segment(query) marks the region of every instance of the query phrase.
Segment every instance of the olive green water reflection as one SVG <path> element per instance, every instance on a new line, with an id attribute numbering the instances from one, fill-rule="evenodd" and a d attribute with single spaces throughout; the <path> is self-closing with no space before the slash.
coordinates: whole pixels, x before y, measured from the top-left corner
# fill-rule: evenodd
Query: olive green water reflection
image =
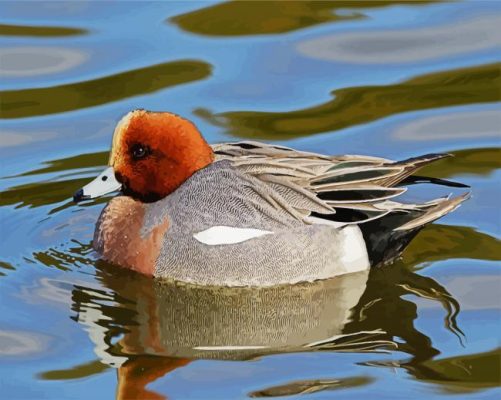
<path id="1" fill-rule="evenodd" d="M 0 91 L 2 106 L 0 110 L 0 118 L 19 118 L 57 113 L 85 108 L 104 104 L 143 94 L 147 94 L 176 85 L 206 78 L 211 74 L 211 66 L 204 62 L 192 60 L 184 60 L 159 64 L 120 73 L 88 81 L 78 82 L 52 87 Z"/>
<path id="2" fill-rule="evenodd" d="M 46 380 L 67 380 L 84 378 L 94 374 L 97 374 L 103 372 L 110 367 L 104 364 L 99 360 L 95 360 L 86 364 L 78 365 L 71 369 L 65 370 L 58 370 L 50 371 L 43 373 L 39 375 L 40 378 Z"/>
<path id="3" fill-rule="evenodd" d="M 449 151 L 454 157 L 445 158 L 420 170 L 421 175 L 445 178 L 449 178 L 463 174 L 488 175 L 501 168 L 501 148 L 480 148 L 478 149 L 468 149 L 453 151 Z"/>
<path id="4" fill-rule="evenodd" d="M 403 255 L 403 259 L 405 263 L 415 264 L 420 261 L 416 258 L 414 250 L 419 251 L 420 258 L 429 262 L 440 260 L 447 258 L 467 258 L 483 260 L 501 260 L 501 243 L 497 238 L 493 237 L 469 227 L 455 226 L 450 226 L 438 224 L 434 224 L 424 229 L 413 241 L 409 246 L 408 250 Z"/>
<path id="5" fill-rule="evenodd" d="M 197 114 L 215 125 L 223 127 L 229 134 L 251 138 L 266 139 L 284 139 L 330 131 L 334 131 L 373 121 L 396 114 L 411 111 L 478 103 L 495 102 L 501 100 L 501 64 L 492 64 L 438 72 L 424 75 L 391 85 L 342 88 L 333 92 L 334 99 L 323 104 L 300 110 L 281 112 L 236 111 L 220 113 L 213 113 L 206 109 L 197 109 Z"/>
<path id="6" fill-rule="evenodd" d="M 32 26 L 20 25 L 0 24 L 0 35 L 9 36 L 24 36 L 47 37 L 58 37 L 69 36 L 82 35 L 88 32 L 84 29 L 72 28 L 68 27 L 46 26 Z"/>
<path id="7" fill-rule="evenodd" d="M 106 165 L 109 154 L 108 150 L 102 152 L 83 154 L 66 158 L 46 161 L 44 164 L 48 166 L 23 173 L 16 176 L 27 176 L 47 173 L 56 172 L 62 172 L 71 170 L 84 168 L 97 167 Z"/>
<path id="8" fill-rule="evenodd" d="M 497 387 L 500 385 L 501 368 L 501 349 L 499 348 L 492 351 L 462 356 L 451 357 L 439 360 L 433 360 L 427 361 L 418 366 L 408 366 L 409 371 L 419 379 L 435 383 L 442 385 L 442 390 L 450 393 L 475 392 L 476 390 Z"/>
<path id="9" fill-rule="evenodd" d="M 262 2 L 257 6 L 254 1 L 240 0 L 226 2 L 173 17 L 169 20 L 187 31 L 202 35 L 217 36 L 235 36 L 277 34 L 288 32 L 327 22 L 333 23 L 342 21 L 365 18 L 363 9 L 385 7 L 399 5 L 424 5 L 434 1 L 410 1 L 402 0 L 390 1 L 386 0 L 362 1 L 305 1 L 301 0 L 289 1 L 274 0 Z"/>

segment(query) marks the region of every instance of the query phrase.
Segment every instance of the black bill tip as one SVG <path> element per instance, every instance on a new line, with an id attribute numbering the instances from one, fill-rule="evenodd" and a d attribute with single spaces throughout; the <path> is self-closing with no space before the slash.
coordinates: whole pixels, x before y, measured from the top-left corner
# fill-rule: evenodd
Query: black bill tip
<path id="1" fill-rule="evenodd" d="M 79 189 L 73 196 L 73 200 L 76 204 L 77 203 L 84 200 L 89 199 L 90 197 L 86 195 L 84 195 L 83 189 Z"/>

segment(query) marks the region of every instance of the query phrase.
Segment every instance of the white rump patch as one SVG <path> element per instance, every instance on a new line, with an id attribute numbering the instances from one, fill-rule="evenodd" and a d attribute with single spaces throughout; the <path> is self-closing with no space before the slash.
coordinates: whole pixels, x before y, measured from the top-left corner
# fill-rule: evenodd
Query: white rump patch
<path id="1" fill-rule="evenodd" d="M 370 265 L 366 244 L 361 231 L 357 225 L 348 225 L 342 222 L 332 221 L 314 217 L 308 217 L 306 221 L 313 224 L 324 225 L 329 225 L 339 229 L 340 234 L 341 232 L 339 243 L 336 244 L 340 250 L 340 254 L 339 263 L 344 274 L 345 273 L 349 273 L 356 272 L 368 269 Z M 339 265 L 335 269 L 340 270 Z"/>
<path id="2" fill-rule="evenodd" d="M 355 225 L 351 225 L 345 227 L 340 230 L 342 234 L 342 239 L 339 244 L 338 243 L 342 255 L 340 259 L 340 262 L 346 273 L 350 273 L 368 269 L 370 266 L 367 249 L 362 233 L 359 227 Z"/>
<path id="3" fill-rule="evenodd" d="M 192 235 L 198 241 L 207 245 L 215 245 L 234 244 L 239 243 L 268 234 L 274 234 L 270 231 L 248 228 L 241 228 L 226 226 L 216 226 Z"/>

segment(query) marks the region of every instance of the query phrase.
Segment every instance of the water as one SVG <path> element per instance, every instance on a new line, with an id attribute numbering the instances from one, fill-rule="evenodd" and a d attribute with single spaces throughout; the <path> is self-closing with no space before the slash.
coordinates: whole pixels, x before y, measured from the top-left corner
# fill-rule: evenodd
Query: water
<path id="1" fill-rule="evenodd" d="M 34 2 L 0 2 L 1 77 L 0 190 L 1 245 L 0 268 L 0 397 L 8 399 L 72 398 L 241 398 L 286 395 L 309 398 L 360 398 L 369 394 L 384 398 L 498 398 L 500 381 L 500 181 L 500 3 L 495 1 L 441 2 L 376 1 L 231 3 L 163 2 Z M 154 110 L 169 110 L 192 119 L 211 143 L 246 138 L 271 141 L 314 152 L 371 154 L 399 160 L 419 153 L 452 152 L 456 157 L 437 162 L 424 173 L 471 184 L 473 197 L 458 210 L 425 229 L 406 251 L 402 260 L 387 268 L 309 285 L 258 290 L 213 289 L 157 283 L 99 262 L 90 247 L 95 220 L 107 199 L 75 206 L 69 197 L 105 165 L 114 125 L 123 114 L 138 107 Z M 413 195 L 423 198 L 446 193 L 448 188 L 423 188 Z"/>

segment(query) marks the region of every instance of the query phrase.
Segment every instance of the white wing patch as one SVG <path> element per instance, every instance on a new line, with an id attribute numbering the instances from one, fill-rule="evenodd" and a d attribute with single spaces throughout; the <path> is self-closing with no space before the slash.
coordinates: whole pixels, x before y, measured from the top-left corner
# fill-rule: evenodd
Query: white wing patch
<path id="1" fill-rule="evenodd" d="M 248 228 L 241 228 L 226 226 L 215 226 L 192 235 L 196 240 L 207 245 L 219 245 L 240 243 L 245 241 L 265 235 L 272 234 L 274 233 L 270 231 Z"/>

